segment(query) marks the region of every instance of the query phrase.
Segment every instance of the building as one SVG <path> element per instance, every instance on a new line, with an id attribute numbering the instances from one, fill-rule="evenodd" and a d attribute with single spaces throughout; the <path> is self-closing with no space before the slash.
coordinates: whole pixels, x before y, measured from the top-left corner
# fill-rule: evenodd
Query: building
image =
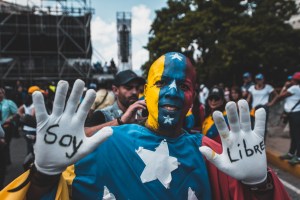
<path id="1" fill-rule="evenodd" d="M 13 3 L 8 3 L 1 0 L 0 4 L 0 74 L 2 83 L 20 80 L 27 80 L 31 81 L 40 80 L 57 80 L 62 79 L 69 80 L 73 80 L 77 78 L 88 79 L 91 66 L 91 59 L 92 51 L 90 27 L 90 23 L 94 10 L 87 4 L 85 0 L 70 0 L 66 1 L 58 0 L 42 0 L 39 6 L 33 4 L 24 6 Z M 73 1 L 70 7 L 70 1 Z"/>

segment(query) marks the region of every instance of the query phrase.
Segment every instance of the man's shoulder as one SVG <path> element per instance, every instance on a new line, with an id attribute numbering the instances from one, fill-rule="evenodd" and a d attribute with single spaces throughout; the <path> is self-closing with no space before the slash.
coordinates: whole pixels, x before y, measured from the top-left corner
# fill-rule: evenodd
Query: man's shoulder
<path id="1" fill-rule="evenodd" d="M 15 102 L 9 99 L 3 99 L 3 101 L 1 101 L 5 104 L 14 105 L 16 105 Z"/>
<path id="2" fill-rule="evenodd" d="M 105 107 L 101 109 L 95 110 L 95 112 L 98 111 L 102 112 L 102 111 L 106 112 L 104 111 L 109 111 L 113 109 L 113 105 L 111 105 L 106 107 Z"/>

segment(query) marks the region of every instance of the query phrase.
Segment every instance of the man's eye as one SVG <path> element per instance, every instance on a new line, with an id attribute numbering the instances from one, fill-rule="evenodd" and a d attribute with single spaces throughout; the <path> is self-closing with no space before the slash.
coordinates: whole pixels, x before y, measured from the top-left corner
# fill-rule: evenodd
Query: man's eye
<path id="1" fill-rule="evenodd" d="M 189 89 L 188 85 L 184 84 L 179 84 L 179 88 L 184 91 L 188 90 Z"/>
<path id="2" fill-rule="evenodd" d="M 165 81 L 160 80 L 160 81 L 155 82 L 155 85 L 160 88 L 164 86 L 165 85 Z"/>

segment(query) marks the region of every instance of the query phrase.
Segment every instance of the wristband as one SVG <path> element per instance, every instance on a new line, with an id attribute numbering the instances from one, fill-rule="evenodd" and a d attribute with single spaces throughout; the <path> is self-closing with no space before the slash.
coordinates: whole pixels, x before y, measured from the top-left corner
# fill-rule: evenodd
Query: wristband
<path id="1" fill-rule="evenodd" d="M 117 118 L 117 121 L 119 125 L 123 125 L 124 124 L 121 119 L 121 116 Z"/>
<path id="2" fill-rule="evenodd" d="M 248 187 L 249 187 L 251 191 L 263 192 L 271 190 L 274 188 L 273 181 L 270 174 L 269 173 L 268 171 L 267 178 L 263 183 L 262 183 L 250 186 L 249 184 Z"/>
<path id="3" fill-rule="evenodd" d="M 55 175 L 47 175 L 42 173 L 38 171 L 37 170 L 34 164 L 33 164 L 30 170 L 30 172 L 26 180 L 16 187 L 12 189 L 8 190 L 8 192 L 16 192 L 20 190 L 26 186 L 30 181 L 31 183 L 31 184 L 36 186 L 40 188 L 46 188 L 54 186 L 59 181 L 61 174 Z"/>
<path id="4" fill-rule="evenodd" d="M 30 170 L 32 171 L 30 172 L 32 175 L 31 180 L 31 184 L 38 185 L 36 186 L 43 187 L 47 187 L 52 186 L 58 182 L 61 175 L 61 173 L 56 175 L 48 175 L 38 171 L 35 166 L 34 164 Z"/>

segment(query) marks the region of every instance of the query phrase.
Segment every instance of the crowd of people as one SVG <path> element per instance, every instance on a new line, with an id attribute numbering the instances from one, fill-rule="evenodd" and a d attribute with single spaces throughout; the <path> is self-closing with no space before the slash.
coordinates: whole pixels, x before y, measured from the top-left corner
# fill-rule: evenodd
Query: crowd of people
<path id="1" fill-rule="evenodd" d="M 235 194 L 238 199 L 247 196 L 251 199 L 263 196 L 263 199 L 287 198 L 282 186 L 272 171 L 266 168 L 263 142 L 255 141 L 241 137 L 240 142 L 246 147 L 246 141 L 258 148 L 260 153 L 243 159 L 241 153 L 238 159 L 231 158 L 234 149 L 223 139 L 233 133 L 250 132 L 262 136 L 262 141 L 266 139 L 269 108 L 283 99 L 290 128 L 291 143 L 289 152 L 281 156 L 282 159 L 288 159 L 291 164 L 300 164 L 300 71 L 293 74 L 278 93 L 271 85 L 267 84 L 263 74 L 255 74 L 253 83 L 251 73 L 247 72 L 243 73 L 243 85 L 228 87 L 218 84 L 209 88 L 202 83 L 199 87 L 194 86 L 197 80 L 191 63 L 183 54 L 173 52 L 166 54 L 153 63 L 148 74 L 147 81 L 130 70 L 118 72 L 111 88 L 100 88 L 94 85 L 85 89 L 83 82 L 75 82 L 68 101 L 65 106 L 66 96 L 69 90 L 67 82 L 59 82 L 57 87 L 53 85 L 42 89 L 38 86 L 28 87 L 26 94 L 22 96 L 23 101 L 17 103 L 5 97 L 5 90 L 0 87 L 0 119 L 5 135 L 0 139 L 1 151 L 1 165 L 0 186 L 2 190 L 6 167 L 9 163 L 9 144 L 15 127 L 22 126 L 22 135 L 26 139 L 28 156 L 24 169 L 30 169 L 32 183 L 27 193 L 28 199 L 37 199 L 45 195 L 53 198 L 59 194 L 56 185 L 62 183 L 58 178 L 67 167 L 75 163 L 76 178 L 72 182 L 73 199 L 94 199 L 100 194 L 104 196 L 136 199 L 144 197 L 151 199 L 172 197 L 177 200 L 188 196 L 197 199 L 214 199 L 230 197 Z M 238 175 L 235 167 L 245 168 L 252 158 L 261 161 L 263 168 L 257 169 L 257 174 L 251 176 L 253 169 L 245 170 L 242 176 Z M 63 148 L 70 148 L 73 141 L 73 153 L 66 152 L 68 159 L 59 156 L 59 151 L 64 152 Z M 41 150 L 43 142 L 56 147 L 47 154 Z M 55 146 L 59 130 L 65 133 L 59 141 L 59 145 Z M 44 124 L 37 129 L 44 138 L 37 139 L 36 124 Z M 77 112 L 81 119 L 76 119 L 77 125 L 71 120 L 77 116 Z M 240 123 L 235 119 L 240 112 Z M 47 184 L 41 182 L 41 177 L 47 180 Z M 222 153 L 220 145 L 228 151 Z M 89 88 L 97 90 L 95 94 L 91 92 Z M 39 150 L 33 150 L 34 142 Z M 266 184 L 272 184 L 272 188 L 265 187 Z M 77 129 L 79 133 L 70 133 Z M 88 177 L 94 177 L 91 183 Z M 96 100 L 91 101 L 93 94 Z M 1 195 L 9 195 L 4 191 Z M 230 159 L 224 160 L 225 155 Z M 46 139 L 50 135 L 55 137 Z M 59 195 L 66 195 L 62 191 Z M 201 153 L 206 157 L 202 159 Z M 222 162 L 216 160 L 223 158 Z M 177 172 L 170 174 L 178 168 Z M 30 176 L 21 178 L 25 180 Z M 234 163 L 240 163 L 233 167 Z M 214 186 L 219 184 L 220 188 Z"/>

